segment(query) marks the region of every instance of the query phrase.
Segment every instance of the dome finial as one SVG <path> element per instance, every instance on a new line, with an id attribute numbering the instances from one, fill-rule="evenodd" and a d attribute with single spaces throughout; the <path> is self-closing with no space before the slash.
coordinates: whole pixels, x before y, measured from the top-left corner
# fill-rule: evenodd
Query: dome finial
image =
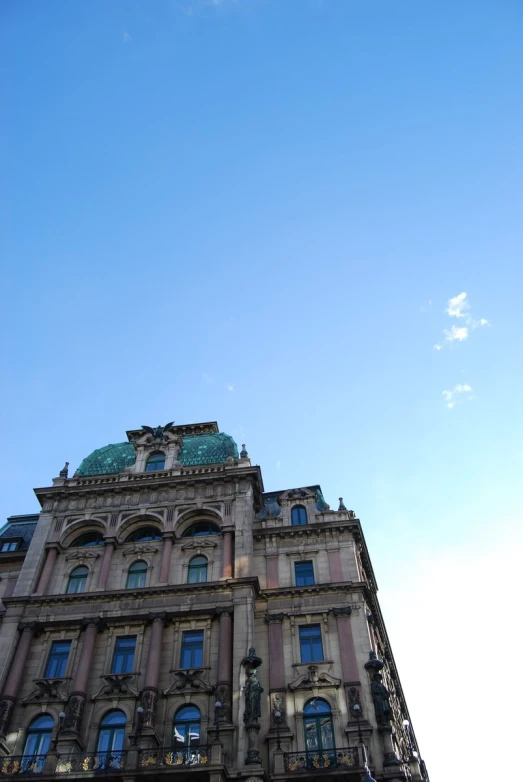
<path id="1" fill-rule="evenodd" d="M 242 449 L 240 453 L 240 457 L 241 459 L 245 459 L 248 458 L 248 453 L 246 449 L 246 445 L 244 444 L 242 444 Z"/>
<path id="2" fill-rule="evenodd" d="M 60 478 L 64 478 L 67 479 L 68 477 L 68 473 L 69 463 L 70 462 L 66 461 L 64 466 L 60 472 L 59 475 Z"/>
<path id="3" fill-rule="evenodd" d="M 343 501 L 343 497 L 340 497 L 339 500 L 339 506 L 338 511 L 346 511 L 347 509 Z"/>

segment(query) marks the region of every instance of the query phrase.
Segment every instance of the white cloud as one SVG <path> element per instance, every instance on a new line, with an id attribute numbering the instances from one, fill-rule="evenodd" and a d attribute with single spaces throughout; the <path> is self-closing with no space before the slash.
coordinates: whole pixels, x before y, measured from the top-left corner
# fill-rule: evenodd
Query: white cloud
<path id="1" fill-rule="evenodd" d="M 450 409 L 454 408 L 458 402 L 463 401 L 463 397 L 460 395 L 469 393 L 473 391 L 472 387 L 467 383 L 455 385 L 451 390 L 444 390 L 442 394 L 447 407 Z M 468 399 L 473 398 L 469 396 Z"/>
<path id="2" fill-rule="evenodd" d="M 452 325 L 450 329 L 445 329 L 444 332 L 445 337 L 443 341 L 434 345 L 434 349 L 441 350 L 446 343 L 458 342 L 462 342 L 468 338 L 470 330 L 478 328 L 483 326 L 490 325 L 488 320 L 484 318 L 475 321 L 470 314 L 470 305 L 467 299 L 467 293 L 463 292 L 448 300 L 448 305 L 445 311 L 450 317 L 454 317 L 463 320 L 464 325 L 460 326 Z"/>
<path id="3" fill-rule="evenodd" d="M 235 389 L 234 385 L 232 383 L 228 383 L 226 384 L 226 388 L 229 392 L 233 392 Z"/>
<path id="4" fill-rule="evenodd" d="M 467 292 L 463 292 L 448 300 L 448 306 L 446 311 L 449 316 L 458 318 L 465 317 L 466 312 L 470 310 L 470 306 L 467 300 Z"/>
<path id="5" fill-rule="evenodd" d="M 276 463 L 276 468 L 279 469 L 280 469 L 281 465 L 281 461 L 279 459 Z"/>
<path id="6" fill-rule="evenodd" d="M 123 36 L 123 43 L 126 44 L 131 42 L 132 40 L 132 36 L 126 31 L 124 31 Z"/>

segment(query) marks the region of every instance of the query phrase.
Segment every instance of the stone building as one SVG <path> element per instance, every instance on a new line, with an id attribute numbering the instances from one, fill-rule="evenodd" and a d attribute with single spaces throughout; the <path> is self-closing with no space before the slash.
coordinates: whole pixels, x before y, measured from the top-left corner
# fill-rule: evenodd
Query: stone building
<path id="1" fill-rule="evenodd" d="M 3 601 L 0 630 L 0 774 L 15 776 L 37 774 L 44 778 L 104 776 L 120 780 L 166 777 L 196 782 L 312 780 L 429 780 L 419 752 L 377 599 L 377 587 L 359 519 L 340 501 L 338 510 L 330 510 L 318 485 L 265 493 L 260 468 L 213 423 L 140 428 L 127 432 L 127 442 L 100 448 L 84 460 L 72 478 L 65 467 L 50 486 L 34 490 L 42 508 L 38 516 L 13 517 L 0 533 L 0 595 Z"/>

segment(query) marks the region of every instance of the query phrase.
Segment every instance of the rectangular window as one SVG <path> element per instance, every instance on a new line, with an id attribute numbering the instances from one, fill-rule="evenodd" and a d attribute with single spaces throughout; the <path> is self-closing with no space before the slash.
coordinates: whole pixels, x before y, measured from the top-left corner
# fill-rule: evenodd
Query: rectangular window
<path id="1" fill-rule="evenodd" d="M 44 676 L 47 678 L 63 677 L 65 674 L 69 654 L 71 646 L 71 641 L 54 641 L 52 644 L 50 653 L 48 658 Z"/>
<path id="2" fill-rule="evenodd" d="M 111 672 L 115 674 L 128 673 L 132 673 L 134 664 L 134 657 L 136 645 L 136 636 L 124 636 L 117 637 L 114 649 Z"/>
<path id="3" fill-rule="evenodd" d="M 18 548 L 18 541 L 4 541 L 1 545 L 1 551 L 3 552 L 16 551 Z"/>
<path id="4" fill-rule="evenodd" d="M 201 667 L 203 660 L 203 641 L 204 635 L 203 631 L 188 631 L 183 633 L 182 640 L 181 658 L 180 665 L 181 668 L 196 668 Z"/>
<path id="5" fill-rule="evenodd" d="M 300 651 L 302 663 L 307 663 L 321 661 L 324 659 L 320 625 L 306 625 L 299 628 Z"/>
<path id="6" fill-rule="evenodd" d="M 299 562 L 295 562 L 295 582 L 296 586 L 315 585 L 313 564 L 312 561 L 301 561 Z"/>

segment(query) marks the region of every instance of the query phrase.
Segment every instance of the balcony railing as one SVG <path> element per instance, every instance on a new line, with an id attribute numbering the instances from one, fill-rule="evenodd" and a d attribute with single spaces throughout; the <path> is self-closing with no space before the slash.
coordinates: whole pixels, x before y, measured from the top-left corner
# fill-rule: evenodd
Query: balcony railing
<path id="1" fill-rule="evenodd" d="M 124 769 L 126 765 L 126 761 L 127 751 L 113 751 L 111 752 L 103 752 L 76 754 L 74 753 L 59 756 L 56 766 L 56 773 L 61 773 L 102 772 L 111 772 L 117 770 Z"/>
<path id="2" fill-rule="evenodd" d="M 181 750 L 170 748 L 147 749 L 139 751 L 138 766 L 139 769 L 150 768 L 159 768 L 164 767 L 169 768 L 206 765 L 210 762 L 210 754 L 208 746 L 200 746 Z"/>
<path id="3" fill-rule="evenodd" d="M 0 775 L 20 775 L 24 774 L 31 775 L 43 773 L 46 761 L 46 755 L 23 755 L 21 756 L 13 756 L 2 758 L 0 762 Z"/>
<path id="4" fill-rule="evenodd" d="M 348 770 L 352 768 L 356 769 L 360 766 L 358 748 L 356 747 L 317 751 L 307 751 L 284 754 L 284 767 L 286 772 L 317 771 L 336 769 L 343 769 Z"/>

